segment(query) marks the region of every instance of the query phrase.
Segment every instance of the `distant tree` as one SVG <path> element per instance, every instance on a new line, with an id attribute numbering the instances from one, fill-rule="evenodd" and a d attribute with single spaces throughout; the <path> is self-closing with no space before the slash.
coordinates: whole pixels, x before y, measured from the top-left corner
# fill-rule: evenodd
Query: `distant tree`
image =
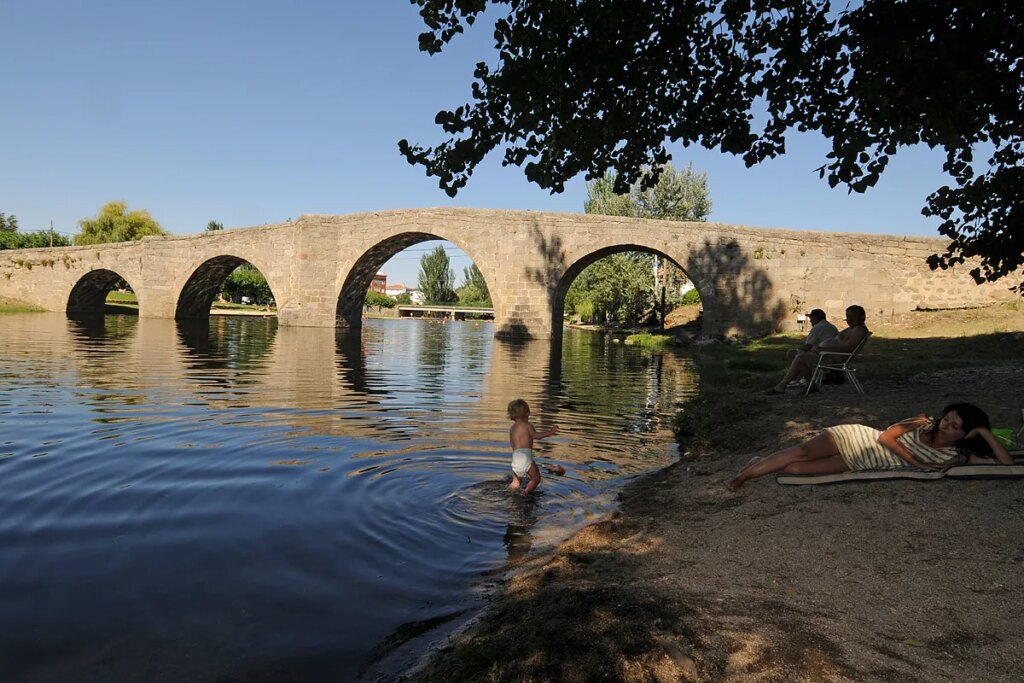
<path id="1" fill-rule="evenodd" d="M 946 251 L 928 259 L 934 269 L 980 256 L 981 266 L 971 271 L 976 280 L 996 280 L 1024 265 L 1024 66 L 1024 5 L 1017 0 L 933 0 L 929 2 L 798 0 L 793 1 L 663 0 L 529 0 L 414 0 L 428 29 L 418 37 L 421 50 L 434 54 L 478 19 L 493 21 L 493 63 L 477 63 L 470 101 L 433 117 L 446 136 L 435 148 L 399 141 L 399 150 L 410 163 L 421 165 L 453 197 L 490 152 L 501 149 L 504 164 L 523 167 L 527 179 L 555 192 L 580 173 L 593 180 L 613 168 L 620 172 L 620 192 L 641 176 L 644 167 L 667 162 L 670 148 L 694 144 L 742 157 L 749 167 L 785 153 L 790 132 L 816 131 L 832 144 L 817 173 L 832 187 L 844 185 L 855 193 L 873 187 L 899 149 L 922 145 L 943 150 L 948 183 L 928 196 L 922 213 L 938 218 L 938 231 L 951 239 Z"/>
<path id="2" fill-rule="evenodd" d="M 623 193 L 616 192 L 615 187 L 617 174 L 613 171 L 608 172 L 594 180 L 588 182 L 587 187 L 588 196 L 584 203 L 584 213 L 612 216 L 636 217 L 637 205 L 628 191 Z"/>
<path id="3" fill-rule="evenodd" d="M 604 175 L 587 183 L 588 197 L 584 204 L 584 211 L 589 214 L 595 214 L 680 221 L 706 221 L 711 212 L 712 204 L 707 173 L 695 171 L 691 163 L 680 172 L 672 163 L 665 163 L 654 172 L 649 168 L 644 169 L 641 178 L 630 185 L 624 193 L 615 192 L 619 178 L 615 171 L 606 171 Z"/>
<path id="4" fill-rule="evenodd" d="M 449 303 L 457 301 L 457 295 L 454 289 L 454 281 L 455 277 L 450 266 L 450 261 L 442 245 L 438 245 L 434 250 L 424 255 L 421 259 L 418 280 L 418 288 L 423 294 L 424 302 L 430 304 Z"/>
<path id="5" fill-rule="evenodd" d="M 378 311 L 382 308 L 394 308 L 396 304 L 396 300 L 384 294 L 376 291 L 368 290 L 365 297 L 364 307 L 376 307 Z"/>
<path id="6" fill-rule="evenodd" d="M 0 250 L 5 249 L 13 249 L 20 248 L 19 241 L 20 235 L 17 234 L 17 220 L 13 215 L 8 217 L 2 212 L 0 212 Z"/>
<path id="7" fill-rule="evenodd" d="M 223 230 L 224 227 L 222 223 L 212 220 L 208 222 L 206 227 L 206 231 L 218 231 Z"/>
<path id="8" fill-rule="evenodd" d="M 636 204 L 639 217 L 678 221 L 706 221 L 712 210 L 712 204 L 707 173 L 695 171 L 691 163 L 684 169 L 680 171 L 671 163 L 665 163 L 661 167 L 654 185 L 648 185 L 649 177 L 655 173 L 646 168 L 640 180 L 632 185 L 630 195 Z"/>
<path id="9" fill-rule="evenodd" d="M 412 303 L 411 293 L 407 292 L 402 292 L 394 297 L 395 303 L 398 305 L 408 305 Z"/>
<path id="10" fill-rule="evenodd" d="M 81 232 L 74 237 L 74 245 L 86 245 L 133 241 L 146 236 L 167 234 L 145 209 L 128 212 L 126 202 L 114 201 L 103 206 L 95 218 L 84 218 L 78 224 Z"/>
<path id="11" fill-rule="evenodd" d="M 0 230 L 0 250 L 13 249 L 21 248 L 20 241 L 21 235 L 17 232 L 4 229 L 5 230 Z"/>
<path id="12" fill-rule="evenodd" d="M 463 278 L 465 283 L 457 290 L 458 301 L 463 304 L 467 305 L 488 306 L 492 305 L 486 281 L 475 263 L 464 268 Z"/>
<path id="13" fill-rule="evenodd" d="M 234 303 L 240 302 L 242 296 L 248 297 L 254 302 L 260 302 L 269 301 L 272 297 L 272 293 L 264 276 L 256 267 L 248 263 L 243 263 L 230 273 L 223 283 L 221 289 L 221 294 Z"/>
<path id="14" fill-rule="evenodd" d="M 669 162 L 655 171 L 646 168 L 642 177 L 620 193 L 615 190 L 619 180 L 616 171 L 608 171 L 601 177 L 587 183 L 588 196 L 584 203 L 584 211 L 589 214 L 595 214 L 680 221 L 705 221 L 710 214 L 712 207 L 707 173 L 695 171 L 691 164 L 680 172 Z M 657 180 L 647 187 L 648 180 L 656 175 Z"/>
<path id="15" fill-rule="evenodd" d="M 54 246 L 54 247 L 71 246 L 71 240 L 65 235 L 58 233 L 51 233 L 47 230 L 41 230 L 24 233 L 12 231 L 0 231 L 0 249 L 40 248 Z"/>
<path id="16" fill-rule="evenodd" d="M 18 221 L 14 215 L 7 216 L 0 211 L 0 250 L 11 249 L 69 246 L 71 242 L 65 235 L 58 233 L 52 233 L 47 230 L 34 231 L 25 233 L 18 232 Z"/>

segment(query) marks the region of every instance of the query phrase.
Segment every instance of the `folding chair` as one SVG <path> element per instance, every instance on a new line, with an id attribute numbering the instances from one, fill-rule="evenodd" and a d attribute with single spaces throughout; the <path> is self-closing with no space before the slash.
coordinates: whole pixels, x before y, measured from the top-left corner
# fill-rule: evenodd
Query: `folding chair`
<path id="1" fill-rule="evenodd" d="M 843 352 L 823 351 L 819 353 L 818 361 L 804 394 L 810 393 L 813 387 L 819 386 L 826 371 L 837 371 L 842 372 L 847 380 L 854 386 L 858 393 L 863 394 L 864 390 L 856 376 L 856 369 L 850 366 L 862 349 L 872 333 L 870 331 L 851 352 Z"/>

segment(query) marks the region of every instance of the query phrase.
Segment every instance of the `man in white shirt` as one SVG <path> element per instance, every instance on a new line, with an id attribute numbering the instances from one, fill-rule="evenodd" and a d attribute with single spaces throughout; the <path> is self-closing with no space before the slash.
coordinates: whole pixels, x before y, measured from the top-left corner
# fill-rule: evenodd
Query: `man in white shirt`
<path id="1" fill-rule="evenodd" d="M 809 357 L 805 360 L 816 362 L 817 347 L 826 340 L 838 337 L 839 331 L 831 322 L 827 321 L 825 312 L 820 309 L 814 309 L 807 314 L 812 325 L 802 345 L 796 349 L 792 349 L 787 352 L 787 358 L 791 362 L 802 354 L 813 354 L 815 359 Z M 805 385 L 808 377 L 799 377 L 791 382 L 792 385 Z"/>
<path id="2" fill-rule="evenodd" d="M 839 332 L 837 328 L 830 322 L 826 319 L 826 315 L 824 311 L 820 309 L 814 309 L 807 315 L 812 324 L 804 343 L 798 351 L 814 351 L 824 341 L 838 336 Z M 795 355 L 795 351 L 791 351 L 791 358 Z"/>

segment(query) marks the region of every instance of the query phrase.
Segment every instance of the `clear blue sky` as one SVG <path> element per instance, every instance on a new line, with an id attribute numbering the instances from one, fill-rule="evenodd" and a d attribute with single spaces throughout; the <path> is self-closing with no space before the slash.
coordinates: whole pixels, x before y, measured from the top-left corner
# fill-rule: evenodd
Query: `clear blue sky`
<path id="1" fill-rule="evenodd" d="M 467 101 L 474 62 L 490 57 L 491 26 L 483 21 L 439 56 L 418 52 L 417 36 L 423 29 L 416 7 L 405 0 L 339 1 L 209 0 L 205 2 L 0 0 L 0 84 L 0 211 L 18 216 L 21 231 L 49 228 L 72 234 L 79 219 L 95 215 L 102 204 L 117 199 L 150 212 L 170 233 L 201 232 L 211 219 L 231 228 L 278 222 L 307 213 L 347 213 L 396 208 L 455 206 L 581 212 L 586 184 L 578 178 L 557 196 L 528 183 L 518 168 L 501 168 L 497 155 L 484 164 L 454 201 L 418 168 L 409 166 L 396 150 L 399 138 L 430 145 L 443 139 L 433 114 Z M 786 157 L 748 170 L 734 157 L 696 149 L 673 148 L 674 162 L 709 172 L 714 208 L 710 220 L 755 226 L 936 236 L 937 221 L 919 215 L 927 194 L 944 183 L 941 155 L 923 148 L 901 151 L 874 190 L 853 197 L 820 181 L 813 170 L 823 163 L 827 149 L 821 138 L 794 135 Z M 414 284 L 420 251 L 401 254 L 384 268 L 390 280 Z M 458 273 L 470 262 L 452 246 Z"/>

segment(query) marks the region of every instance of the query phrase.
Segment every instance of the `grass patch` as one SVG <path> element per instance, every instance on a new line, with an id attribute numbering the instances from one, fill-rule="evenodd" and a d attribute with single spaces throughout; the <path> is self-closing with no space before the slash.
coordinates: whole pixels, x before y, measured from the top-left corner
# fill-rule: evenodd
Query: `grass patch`
<path id="1" fill-rule="evenodd" d="M 109 291 L 105 301 L 109 303 L 134 304 L 138 303 L 136 294 L 132 292 Z"/>
<path id="2" fill-rule="evenodd" d="M 654 350 L 660 350 L 669 345 L 673 340 L 673 335 L 663 335 L 647 333 L 640 333 L 627 336 L 625 342 L 628 345 L 633 345 L 642 348 Z"/>
<path id="3" fill-rule="evenodd" d="M 106 303 L 118 306 L 138 306 L 138 301 L 136 294 L 132 292 L 128 292 L 110 291 L 107 296 Z M 213 309 L 238 310 L 263 311 L 264 307 L 256 304 L 246 304 L 227 302 L 214 301 L 212 305 Z"/>
<path id="4" fill-rule="evenodd" d="M 259 304 L 245 304 L 229 302 L 214 301 L 211 306 L 211 310 L 215 309 L 226 310 L 246 311 L 256 313 L 260 313 L 264 314 L 277 312 L 276 306 L 267 306 Z"/>

